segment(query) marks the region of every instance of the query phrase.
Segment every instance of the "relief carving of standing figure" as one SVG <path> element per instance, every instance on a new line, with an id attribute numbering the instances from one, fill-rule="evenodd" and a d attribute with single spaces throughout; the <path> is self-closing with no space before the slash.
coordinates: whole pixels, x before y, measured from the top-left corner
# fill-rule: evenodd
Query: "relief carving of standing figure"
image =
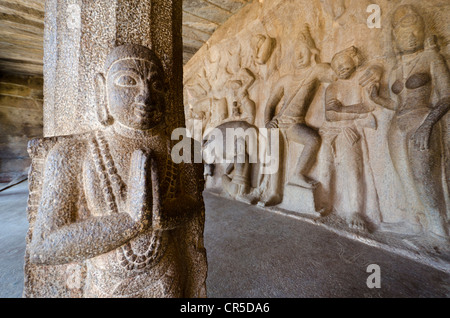
<path id="1" fill-rule="evenodd" d="M 438 237 L 448 237 L 445 202 L 442 173 L 442 161 L 443 157 L 442 134 L 439 120 L 450 110 L 450 73 L 444 57 L 439 54 L 433 37 L 426 39 L 424 18 L 410 5 L 402 5 L 394 13 L 392 21 L 393 35 L 398 53 L 398 64 L 390 71 L 389 87 L 392 98 L 384 98 L 380 96 L 378 88 L 374 86 L 370 87 L 372 100 L 386 108 L 396 111 L 389 132 L 389 149 L 396 170 L 402 183 L 408 206 L 406 219 L 400 223 L 386 226 L 386 230 L 392 229 L 411 228 L 415 229 L 419 227 Z"/>
<path id="2" fill-rule="evenodd" d="M 254 125 L 256 114 L 256 106 L 254 101 L 250 98 L 249 93 L 249 88 L 253 85 L 255 81 L 255 77 L 250 70 L 246 69 L 242 69 L 238 75 L 243 79 L 237 79 L 231 80 L 229 84 L 231 91 L 231 103 L 234 107 L 235 102 L 237 104 L 241 115 L 240 120 L 246 121 L 250 124 Z"/>
<path id="3" fill-rule="evenodd" d="M 326 169 L 330 179 L 321 186 L 325 191 L 324 200 L 331 205 L 328 209 L 333 211 L 344 219 L 352 229 L 366 230 L 368 219 L 366 213 L 368 202 L 375 202 L 378 198 L 372 198 L 368 201 L 368 196 L 375 194 L 368 192 L 374 188 L 372 176 L 364 166 L 369 165 L 365 140 L 364 128 L 376 129 L 376 118 L 371 114 L 373 110 L 364 97 L 364 91 L 359 84 L 355 73 L 361 62 L 360 54 L 354 46 L 338 53 L 333 57 L 331 65 L 339 79 L 327 87 L 325 95 L 325 114 L 326 120 L 320 130 L 323 142 L 323 152 L 329 165 Z M 377 207 L 370 208 L 378 211 Z"/>
<path id="4" fill-rule="evenodd" d="M 307 175 L 315 162 L 317 153 L 320 147 L 321 140 L 317 130 L 307 125 L 305 119 L 308 111 L 315 95 L 321 83 L 325 82 L 329 83 L 333 80 L 334 76 L 329 64 L 318 62 L 319 58 L 319 51 L 316 47 L 310 33 L 309 27 L 306 26 L 300 35 L 300 44 L 297 48 L 296 52 L 295 71 L 294 75 L 286 75 L 279 80 L 272 91 L 265 110 L 265 120 L 266 128 L 281 128 L 286 129 L 287 141 L 304 145 L 304 149 L 297 162 L 294 174 L 290 178 L 289 183 L 306 188 L 314 188 L 317 182 L 308 177 Z M 279 111 L 276 112 L 278 104 L 284 99 L 284 103 Z"/>
<path id="5" fill-rule="evenodd" d="M 197 281 L 189 259 L 190 252 L 185 249 L 186 232 L 182 229 L 200 214 L 203 208 L 201 173 L 198 177 L 193 165 L 175 165 L 170 156 L 172 142 L 165 129 L 165 81 L 163 68 L 159 59 L 150 49 L 137 45 L 123 45 L 112 50 L 105 64 L 105 73 L 97 75 L 96 84 L 100 119 L 107 128 L 84 134 L 58 138 L 56 144 L 50 149 L 45 162 L 42 191 L 29 250 L 31 263 L 38 265 L 56 265 L 77 262 L 86 262 L 87 274 L 83 297 L 194 297 L 205 296 L 204 279 Z M 204 249 L 200 239 L 195 249 L 203 262 L 196 265 L 207 266 Z"/>

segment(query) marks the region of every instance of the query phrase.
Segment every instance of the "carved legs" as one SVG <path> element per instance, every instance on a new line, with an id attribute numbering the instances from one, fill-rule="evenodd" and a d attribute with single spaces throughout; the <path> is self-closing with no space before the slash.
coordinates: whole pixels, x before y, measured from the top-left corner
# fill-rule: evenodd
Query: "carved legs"
<path id="1" fill-rule="evenodd" d="M 331 186 L 334 188 L 335 198 L 334 207 L 337 213 L 341 215 L 346 221 L 349 226 L 354 229 L 362 230 L 366 230 L 366 222 L 363 213 L 365 212 L 364 204 L 366 189 L 364 177 L 363 161 L 361 145 L 361 139 L 354 144 L 348 141 L 344 134 L 341 134 L 336 137 L 336 151 L 334 165 L 335 172 L 334 184 Z"/>
<path id="2" fill-rule="evenodd" d="M 289 181 L 290 184 L 299 186 L 311 189 L 316 187 L 317 182 L 307 177 L 307 174 L 315 163 L 317 154 L 320 148 L 321 143 L 321 139 L 318 133 L 315 129 L 309 127 L 304 124 L 295 124 L 287 130 L 287 140 L 304 145 L 304 147 L 301 155 L 297 162 L 294 174 Z"/>
<path id="3" fill-rule="evenodd" d="M 440 131 L 440 127 L 435 127 L 431 137 L 429 150 L 421 151 L 415 149 L 411 141 L 409 145 L 411 164 L 413 172 L 414 182 L 416 184 L 419 196 L 425 209 L 425 214 L 427 226 L 429 231 L 439 236 L 447 237 L 448 233 L 446 228 L 445 213 L 445 200 L 443 192 L 442 175 L 442 162 L 441 158 L 442 152 Z"/>
<path id="4" fill-rule="evenodd" d="M 420 119 L 418 115 L 416 122 L 412 122 L 411 118 L 398 119 L 394 118 L 390 132 L 389 147 L 393 163 L 402 183 L 407 203 L 411 212 L 411 221 L 420 223 L 424 226 L 431 232 L 439 236 L 444 237 L 448 236 L 445 219 L 445 203 L 442 184 L 441 145 L 440 126 L 436 125 L 431 136 L 430 147 L 428 150 L 421 151 L 415 148 L 411 137 L 420 123 Z M 408 122 L 408 129 L 402 124 Z"/>

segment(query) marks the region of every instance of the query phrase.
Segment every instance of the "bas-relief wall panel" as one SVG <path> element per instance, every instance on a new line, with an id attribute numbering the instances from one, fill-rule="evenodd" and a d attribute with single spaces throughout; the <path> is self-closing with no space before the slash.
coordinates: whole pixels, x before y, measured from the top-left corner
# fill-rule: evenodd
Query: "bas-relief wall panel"
<path id="1" fill-rule="evenodd" d="M 184 94 L 187 125 L 193 132 L 194 120 L 201 122 L 204 142 L 209 140 L 210 129 L 254 125 L 260 129 L 279 130 L 280 169 L 274 174 L 264 174 L 247 171 L 258 168 L 236 163 L 231 168 L 222 164 L 206 165 L 205 174 L 209 189 L 220 190 L 234 198 L 265 206 L 273 206 L 318 217 L 336 217 L 355 230 L 373 233 L 398 233 L 448 239 L 449 195 L 449 138 L 450 77 L 447 63 L 450 57 L 450 29 L 448 20 L 450 9 L 449 1 L 361 1 L 351 0 L 275 1 L 256 1 L 245 7 L 222 26 L 184 67 Z M 379 19 L 367 19 L 377 11 L 367 9 L 372 3 L 380 7 Z M 381 27 L 369 27 L 378 21 Z"/>

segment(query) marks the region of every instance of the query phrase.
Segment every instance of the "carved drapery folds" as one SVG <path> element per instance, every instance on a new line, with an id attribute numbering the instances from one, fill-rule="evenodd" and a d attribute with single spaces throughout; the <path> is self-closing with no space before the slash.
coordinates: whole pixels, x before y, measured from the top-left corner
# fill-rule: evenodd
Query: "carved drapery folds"
<path id="1" fill-rule="evenodd" d="M 250 202 L 320 217 L 342 219 L 347 227 L 360 233 L 374 233 L 381 237 L 388 232 L 431 238 L 443 242 L 448 239 L 449 197 L 449 101 L 450 87 L 448 61 L 450 57 L 448 17 L 450 5 L 440 0 L 426 2 L 410 1 L 406 4 L 384 0 L 379 0 L 381 29 L 366 21 L 373 14 L 367 1 L 256 1 L 225 23 L 185 67 L 185 112 L 203 115 L 203 137 L 209 138 L 210 130 L 236 120 L 265 129 L 279 131 L 280 168 L 273 174 L 251 173 L 253 188 Z M 229 190 L 233 175 L 218 163 L 212 176 L 207 176 L 207 186 L 213 190 L 223 191 L 235 199 L 237 194 Z M 255 117 L 244 116 L 244 105 L 254 110 Z M 211 120 L 219 100 L 221 113 Z M 269 143 L 270 137 L 258 142 Z M 188 125 L 193 117 L 188 115 Z"/>

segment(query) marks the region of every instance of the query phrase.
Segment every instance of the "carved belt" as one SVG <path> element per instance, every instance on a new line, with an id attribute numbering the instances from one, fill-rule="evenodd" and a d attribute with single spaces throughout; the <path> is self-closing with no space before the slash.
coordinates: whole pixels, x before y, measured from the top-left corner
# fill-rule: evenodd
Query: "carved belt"
<path id="1" fill-rule="evenodd" d="M 348 145 L 353 146 L 361 139 L 361 135 L 359 133 L 356 128 L 350 127 L 328 127 L 320 129 L 320 134 L 322 135 L 323 139 L 327 141 L 330 145 L 332 149 L 334 157 L 337 153 L 336 138 L 341 135 L 345 138 L 344 139 Z"/>
<path id="2" fill-rule="evenodd" d="M 282 128 L 286 129 L 290 128 L 292 125 L 297 124 L 301 124 L 305 123 L 305 117 L 303 116 L 296 116 L 298 117 L 290 116 L 286 116 L 284 115 L 277 119 L 277 121 L 279 128 L 284 129 Z"/>

